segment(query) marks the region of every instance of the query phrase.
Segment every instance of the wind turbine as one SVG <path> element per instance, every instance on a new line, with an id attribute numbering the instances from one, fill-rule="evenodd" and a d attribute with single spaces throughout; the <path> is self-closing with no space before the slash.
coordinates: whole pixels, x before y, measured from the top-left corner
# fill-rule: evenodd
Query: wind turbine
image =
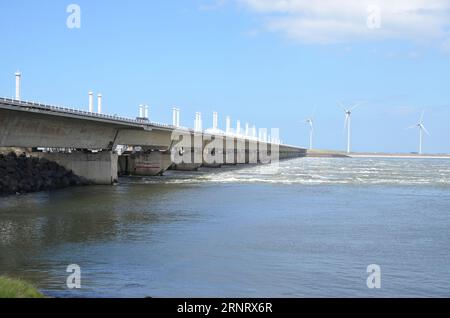
<path id="1" fill-rule="evenodd" d="M 304 123 L 309 124 L 310 128 L 310 144 L 309 149 L 312 150 L 313 148 L 313 142 L 314 126 L 314 122 L 312 118 L 309 118 L 304 121 L 306 122 Z"/>
<path id="2" fill-rule="evenodd" d="M 311 116 L 305 120 L 305 123 L 309 125 L 310 129 L 310 144 L 309 149 L 311 150 L 313 149 L 313 145 L 314 129 L 314 120 L 315 108 Z"/>
<path id="3" fill-rule="evenodd" d="M 419 129 L 419 154 L 422 155 L 423 138 L 423 134 L 424 132 L 428 135 L 430 135 L 428 131 L 424 125 L 423 122 L 425 111 L 423 111 L 420 118 L 419 122 L 417 124 L 410 127 L 408 127 L 408 129 L 417 128 Z"/>
<path id="4" fill-rule="evenodd" d="M 351 117 L 352 113 L 355 109 L 361 105 L 360 103 L 355 104 L 353 107 L 348 108 L 344 106 L 340 101 L 339 104 L 343 109 L 345 113 L 345 126 L 343 127 L 347 128 L 347 153 L 350 153 L 351 151 Z"/>

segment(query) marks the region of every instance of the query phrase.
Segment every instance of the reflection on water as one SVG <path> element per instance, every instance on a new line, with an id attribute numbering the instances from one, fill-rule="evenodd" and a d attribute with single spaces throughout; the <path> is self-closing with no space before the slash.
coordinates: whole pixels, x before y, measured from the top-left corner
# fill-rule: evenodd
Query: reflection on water
<path id="1" fill-rule="evenodd" d="M 33 282 L 50 295 L 74 297 L 79 296 L 133 296 L 283 296 L 287 297 L 324 296 L 450 296 L 450 208 L 450 161 L 440 160 L 301 159 L 282 162 L 278 170 L 268 166 L 233 168 L 186 173 L 171 172 L 164 178 L 125 178 L 118 187 L 86 187 L 0 199 L 0 274 L 23 277 Z M 380 291 L 368 290 L 365 283 L 367 264 L 377 263 L 382 267 L 383 287 Z M 67 265 L 76 263 L 82 268 L 82 289 L 74 292 L 65 287 Z"/>

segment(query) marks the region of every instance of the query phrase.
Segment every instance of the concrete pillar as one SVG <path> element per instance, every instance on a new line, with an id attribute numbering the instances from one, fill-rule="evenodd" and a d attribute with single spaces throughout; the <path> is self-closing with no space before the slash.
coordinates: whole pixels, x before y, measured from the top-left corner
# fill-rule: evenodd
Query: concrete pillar
<path id="1" fill-rule="evenodd" d="M 118 181 L 118 155 L 111 152 L 90 153 L 76 152 L 71 153 L 34 153 L 31 155 L 38 157 L 47 159 L 47 160 L 55 162 L 67 169 L 72 171 L 76 175 L 84 178 L 95 184 L 102 185 L 110 185 Z"/>
<path id="2" fill-rule="evenodd" d="M 148 105 L 144 105 L 144 117 L 145 119 L 149 119 L 149 107 Z"/>
<path id="3" fill-rule="evenodd" d="M 280 159 L 280 155 L 279 146 L 277 145 L 264 142 L 259 142 L 258 145 L 258 163 L 264 164 L 268 164 L 278 162 Z"/>
<path id="4" fill-rule="evenodd" d="M 15 100 L 20 100 L 21 98 L 21 91 L 20 93 L 21 87 L 21 74 L 20 72 L 16 72 L 15 75 L 16 82 L 15 93 Z"/>
<path id="5" fill-rule="evenodd" d="M 218 128 L 218 114 L 217 112 L 213 112 L 213 129 L 215 132 Z"/>
<path id="6" fill-rule="evenodd" d="M 94 94 L 91 90 L 89 93 L 89 112 L 92 113 L 94 112 Z"/>
<path id="7" fill-rule="evenodd" d="M 172 110 L 172 125 L 176 127 L 177 127 L 177 109 L 175 106 Z"/>
<path id="8" fill-rule="evenodd" d="M 203 163 L 201 155 L 202 155 L 202 135 L 198 133 L 183 132 L 182 134 L 181 132 L 176 136 L 172 136 L 173 143 L 171 149 L 171 159 L 173 164 L 171 167 L 172 170 L 190 171 L 194 171 L 198 169 Z M 198 113 L 197 115 L 197 123 L 198 121 Z"/>
<path id="9" fill-rule="evenodd" d="M 153 151 L 149 153 L 137 153 L 129 155 L 125 155 L 126 159 L 122 158 L 120 159 L 122 168 L 125 165 L 127 170 L 125 174 L 131 175 L 144 176 L 157 176 L 162 175 L 172 165 L 171 156 L 170 152 Z M 124 164 L 124 159 L 126 161 Z"/>
<path id="10" fill-rule="evenodd" d="M 180 109 L 176 107 L 175 107 L 171 110 L 173 110 L 172 119 L 172 125 L 175 127 L 180 127 Z"/>
<path id="11" fill-rule="evenodd" d="M 238 163 L 237 162 L 236 140 L 237 139 L 231 136 L 226 136 L 224 146 L 224 164 L 227 165 L 235 165 Z"/>
<path id="12" fill-rule="evenodd" d="M 173 170 L 182 171 L 196 171 L 203 165 L 201 164 L 200 164 L 192 162 L 193 163 L 186 163 L 174 164 L 171 169 Z M 193 158 L 195 154 L 193 149 L 189 149 L 185 151 L 187 151 L 191 152 L 192 156 Z"/>
<path id="13" fill-rule="evenodd" d="M 194 130 L 197 132 L 201 132 L 202 130 L 202 121 L 201 114 L 202 113 L 198 112 L 197 111 L 194 125 L 195 126 Z"/>
<path id="14" fill-rule="evenodd" d="M 236 163 L 239 164 L 245 164 L 246 162 L 246 152 L 247 146 L 246 148 L 246 143 L 245 139 L 241 138 L 236 138 L 235 146 L 236 148 Z"/>
<path id="15" fill-rule="evenodd" d="M 97 104 L 98 108 L 98 114 L 102 114 L 102 94 L 98 94 L 98 106 Z"/>
<path id="16" fill-rule="evenodd" d="M 203 144 L 203 167 L 214 168 L 220 168 L 224 163 L 224 157 L 223 153 L 224 147 L 224 138 L 221 136 L 214 135 L 216 136 L 210 136 L 204 137 Z"/>
<path id="17" fill-rule="evenodd" d="M 226 119 L 226 134 L 230 134 L 231 132 L 231 120 L 230 116 L 227 116 Z"/>
<path id="18" fill-rule="evenodd" d="M 194 127 L 194 131 L 199 131 L 198 118 L 198 112 L 195 113 Z"/>
<path id="19" fill-rule="evenodd" d="M 257 164 L 258 162 L 258 145 L 257 141 L 247 140 L 246 139 L 246 144 L 245 151 L 246 149 L 245 163 L 248 164 Z"/>
<path id="20" fill-rule="evenodd" d="M 240 135 L 241 133 L 241 123 L 239 119 L 237 122 L 236 135 Z"/>

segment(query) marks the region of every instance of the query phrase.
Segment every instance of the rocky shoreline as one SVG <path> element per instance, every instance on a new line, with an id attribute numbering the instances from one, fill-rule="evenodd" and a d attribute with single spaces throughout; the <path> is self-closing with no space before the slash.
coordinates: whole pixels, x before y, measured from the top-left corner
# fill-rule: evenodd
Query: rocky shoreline
<path id="1" fill-rule="evenodd" d="M 37 158 L 28 156 L 24 153 L 17 155 L 14 151 L 7 154 L 0 154 L 0 196 L 19 194 L 59 189 L 74 186 L 80 186 L 90 184 L 87 180 L 76 175 L 71 171 L 69 171 L 62 166 L 43 158 Z"/>

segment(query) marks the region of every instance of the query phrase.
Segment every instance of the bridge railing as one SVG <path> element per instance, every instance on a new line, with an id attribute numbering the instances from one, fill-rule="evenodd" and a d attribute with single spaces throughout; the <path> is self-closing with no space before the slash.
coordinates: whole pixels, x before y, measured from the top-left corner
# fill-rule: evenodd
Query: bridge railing
<path id="1" fill-rule="evenodd" d="M 232 137 L 252 141 L 258 141 L 260 140 L 256 137 L 245 136 L 232 133 L 228 134 L 219 131 L 213 132 L 209 132 L 208 130 L 202 131 L 196 131 L 193 129 L 185 127 L 176 127 L 172 125 L 169 125 L 156 122 L 146 121 L 139 119 L 134 119 L 122 116 L 102 114 L 85 111 L 79 109 L 53 105 L 49 104 L 45 104 L 38 102 L 23 100 L 17 100 L 9 98 L 0 97 L 0 101 L 12 105 L 22 107 L 31 107 L 36 109 L 84 116 L 87 117 L 105 119 L 127 123 L 135 125 L 159 127 L 169 129 L 174 129 L 183 130 L 187 132 L 195 132 L 210 135 L 219 135 Z M 295 146 L 284 145 L 286 146 L 296 148 Z"/>
<path id="2" fill-rule="evenodd" d="M 17 100 L 9 98 L 0 97 L 0 102 L 4 102 L 10 104 L 21 107 L 32 107 L 37 109 L 48 110 L 52 111 L 65 113 L 70 114 L 82 115 L 88 117 L 107 119 L 119 121 L 134 124 L 153 126 L 161 127 L 166 128 L 174 128 L 173 126 L 156 122 L 146 121 L 133 119 L 128 117 L 112 115 L 95 113 L 84 111 L 79 109 L 53 105 L 49 104 L 45 104 L 38 102 L 23 100 Z"/>

